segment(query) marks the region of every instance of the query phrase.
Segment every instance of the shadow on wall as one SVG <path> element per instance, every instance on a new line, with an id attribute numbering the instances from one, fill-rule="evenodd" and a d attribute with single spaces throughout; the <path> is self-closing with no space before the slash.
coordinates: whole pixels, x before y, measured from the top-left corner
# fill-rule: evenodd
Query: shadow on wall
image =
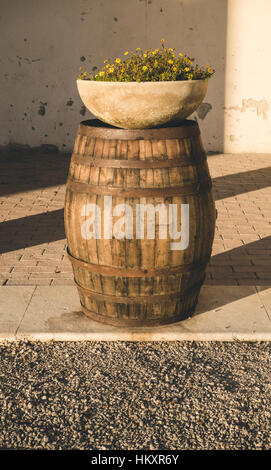
<path id="1" fill-rule="evenodd" d="M 216 72 L 209 82 L 208 91 L 204 101 L 192 117 L 197 120 L 200 126 L 204 145 L 207 151 L 222 152 L 224 143 L 224 116 L 225 94 L 225 70 L 227 23 L 227 0 L 175 0 L 160 2 L 153 0 L 143 0 L 145 5 L 148 27 L 146 35 L 148 47 L 157 47 L 161 37 L 166 38 L 169 47 L 175 47 L 179 51 L 186 53 L 200 65 L 210 64 L 215 68 Z M 160 3 L 164 5 L 159 9 L 160 16 L 155 12 Z"/>
<path id="2" fill-rule="evenodd" d="M 160 46 L 160 39 L 164 36 L 167 45 L 187 54 L 203 65 L 209 63 L 215 67 L 216 73 L 209 83 L 209 89 L 205 101 L 194 116 L 199 121 L 205 146 L 208 151 L 221 151 L 223 147 L 224 119 L 224 94 L 225 82 L 224 71 L 226 40 L 227 0 L 122 0 L 104 2 L 100 0 L 80 0 L 72 2 L 48 0 L 44 2 L 40 0 L 13 0 L 2 0 L 0 24 L 3 45 L 0 49 L 3 73 L 0 78 L 0 84 L 3 94 L 3 104 L 0 109 L 1 129 L 0 145 L 5 145 L 11 142 L 36 146 L 43 144 L 53 144 L 62 150 L 72 151 L 78 121 L 92 117 L 85 109 L 78 95 L 75 80 L 81 64 L 88 72 L 93 72 L 102 66 L 105 58 L 122 57 L 122 52 L 140 47 L 156 48 Z"/>

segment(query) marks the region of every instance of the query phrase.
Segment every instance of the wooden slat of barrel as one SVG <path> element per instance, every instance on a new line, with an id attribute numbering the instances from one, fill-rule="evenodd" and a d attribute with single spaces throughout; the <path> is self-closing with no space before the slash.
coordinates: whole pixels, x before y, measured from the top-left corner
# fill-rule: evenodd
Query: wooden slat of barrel
<path id="1" fill-rule="evenodd" d="M 83 311 L 91 318 L 106 323 L 124 325 L 144 325 L 163 324 L 181 320 L 193 314 L 204 278 L 206 265 L 210 258 L 215 228 L 215 208 L 208 167 L 197 123 L 192 121 L 186 121 L 178 126 L 158 129 L 134 130 L 116 129 L 93 120 L 80 123 L 74 147 L 67 185 L 65 207 L 65 225 L 70 257 Z M 189 221 L 190 239 L 188 248 L 182 251 L 171 250 L 169 237 L 165 240 L 158 238 L 158 224 L 156 228 L 155 239 L 135 239 L 135 206 L 140 203 L 159 204 L 189 204 Z M 133 208 L 134 220 L 134 239 L 96 239 L 84 240 L 81 234 L 81 226 L 86 217 L 81 215 L 83 205 L 95 203 L 102 209 L 104 194 L 112 194 L 113 208 L 116 204 L 127 203 Z"/>

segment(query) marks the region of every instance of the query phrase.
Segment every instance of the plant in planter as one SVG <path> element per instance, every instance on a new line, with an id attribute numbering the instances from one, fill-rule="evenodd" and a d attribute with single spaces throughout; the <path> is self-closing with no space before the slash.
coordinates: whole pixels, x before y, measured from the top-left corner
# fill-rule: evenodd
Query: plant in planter
<path id="1" fill-rule="evenodd" d="M 94 75 L 88 73 L 82 69 L 77 81 L 78 90 L 81 98 L 86 107 L 99 119 L 114 126 L 128 129 L 137 128 L 151 128 L 177 121 L 181 121 L 193 113 L 201 103 L 207 91 L 208 80 L 214 73 L 214 69 L 208 65 L 201 67 L 194 65 L 191 59 L 182 53 L 177 54 L 173 48 L 166 48 L 162 38 L 162 48 L 144 51 L 138 47 L 135 53 L 124 52 L 125 59 L 116 58 L 113 64 L 105 59 L 103 68 Z"/>

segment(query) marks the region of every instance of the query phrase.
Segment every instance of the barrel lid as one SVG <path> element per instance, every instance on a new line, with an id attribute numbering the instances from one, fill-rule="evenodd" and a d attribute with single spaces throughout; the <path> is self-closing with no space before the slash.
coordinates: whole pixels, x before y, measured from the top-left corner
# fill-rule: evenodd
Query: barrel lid
<path id="1" fill-rule="evenodd" d="M 157 140 L 172 139 L 187 138 L 193 136 L 199 135 L 200 133 L 199 127 L 197 122 L 192 120 L 187 120 L 177 123 L 176 122 L 155 128 L 147 129 L 123 129 L 112 126 L 97 119 L 96 119 L 82 121 L 79 125 L 78 133 L 79 134 L 95 138 L 125 140 Z"/>

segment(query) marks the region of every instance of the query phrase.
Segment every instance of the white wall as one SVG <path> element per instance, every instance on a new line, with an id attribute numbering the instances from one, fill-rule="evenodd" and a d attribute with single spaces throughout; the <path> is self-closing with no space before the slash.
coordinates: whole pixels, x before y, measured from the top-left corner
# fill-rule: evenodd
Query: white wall
<path id="1" fill-rule="evenodd" d="M 228 0 L 227 42 L 225 104 L 225 138 L 224 147 L 225 151 L 230 153 L 241 152 L 271 152 L 271 17 L 271 0 Z"/>
<path id="2" fill-rule="evenodd" d="M 133 50 L 137 47 L 160 47 L 160 38 L 165 37 L 168 46 L 184 52 L 195 58 L 199 64 L 209 63 L 215 67 L 217 73 L 209 82 L 209 87 L 205 102 L 194 116 L 199 123 L 207 151 L 270 151 L 270 119 L 271 99 L 269 82 L 271 30 L 270 26 L 271 0 L 166 0 L 0 0 L 0 29 L 1 33 L 0 64 L 1 105 L 0 110 L 0 146 L 13 142 L 35 146 L 42 144 L 55 144 L 62 150 L 71 151 L 78 123 L 92 116 L 85 111 L 76 90 L 76 77 L 81 64 L 90 69 L 102 66 L 105 57 L 116 57 L 126 50 Z"/>

